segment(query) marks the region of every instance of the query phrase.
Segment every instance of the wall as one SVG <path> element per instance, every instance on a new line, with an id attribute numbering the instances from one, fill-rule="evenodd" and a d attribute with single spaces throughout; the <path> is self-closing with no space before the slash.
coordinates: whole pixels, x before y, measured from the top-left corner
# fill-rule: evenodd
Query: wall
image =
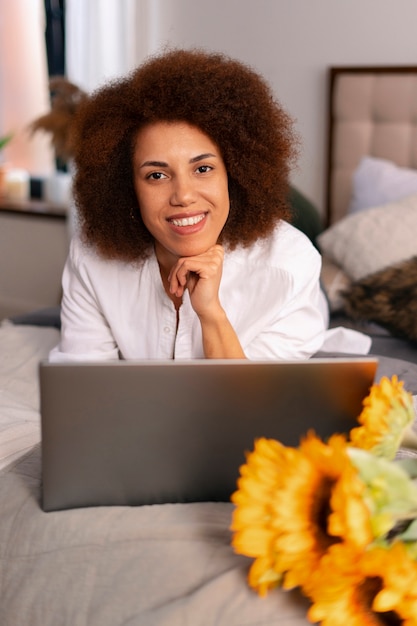
<path id="1" fill-rule="evenodd" d="M 322 209 L 324 195 L 326 119 L 327 67 L 336 65 L 417 65 L 417 0 L 208 0 L 151 0 L 157 15 L 157 29 L 153 23 L 152 52 L 167 44 L 189 47 L 196 45 L 223 51 L 248 63 L 265 75 L 282 103 L 296 120 L 296 127 L 301 137 L 302 147 L 298 170 L 293 173 L 293 183 Z"/>
<path id="2" fill-rule="evenodd" d="M 53 153 L 50 144 L 49 137 L 42 133 L 37 133 L 32 136 L 28 131 L 29 124 L 49 109 L 48 77 L 46 51 L 44 41 L 45 20 L 44 7 L 42 0 L 0 0 L 0 136 L 13 134 L 13 139 L 0 156 L 0 161 L 5 160 L 11 167 L 27 169 L 32 175 L 39 176 L 49 175 L 53 171 L 54 165 Z"/>

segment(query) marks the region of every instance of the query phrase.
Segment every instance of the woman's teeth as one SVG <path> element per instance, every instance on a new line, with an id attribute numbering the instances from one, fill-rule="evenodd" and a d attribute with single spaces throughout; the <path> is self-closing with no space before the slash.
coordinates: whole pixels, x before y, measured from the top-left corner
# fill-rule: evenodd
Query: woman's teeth
<path id="1" fill-rule="evenodd" d="M 203 220 L 205 216 L 203 215 L 197 215 L 199 216 L 195 216 L 186 218 L 176 219 L 172 219 L 170 220 L 172 224 L 179 227 L 184 226 L 189 226 L 194 225 L 198 223 Z"/>

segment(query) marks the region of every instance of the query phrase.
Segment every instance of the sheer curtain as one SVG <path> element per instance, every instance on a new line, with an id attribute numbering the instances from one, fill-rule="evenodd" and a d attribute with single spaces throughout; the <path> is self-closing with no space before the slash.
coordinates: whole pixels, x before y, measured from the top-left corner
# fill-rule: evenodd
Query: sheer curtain
<path id="1" fill-rule="evenodd" d="M 41 132 L 31 136 L 27 128 L 33 120 L 49 111 L 50 105 L 48 83 L 48 73 L 44 34 L 45 30 L 45 16 L 43 0 L 0 0 L 0 136 L 12 133 L 13 139 L 0 157 L 12 167 L 25 169 L 31 174 L 37 176 L 48 175 L 54 168 L 53 152 L 48 137 Z"/>
<path id="2" fill-rule="evenodd" d="M 66 0 L 66 55 L 67 75 L 70 80 L 89 93 L 107 80 L 127 73 L 137 65 L 149 54 L 154 52 L 156 44 L 156 31 L 158 8 L 159 2 L 154 0 Z"/>

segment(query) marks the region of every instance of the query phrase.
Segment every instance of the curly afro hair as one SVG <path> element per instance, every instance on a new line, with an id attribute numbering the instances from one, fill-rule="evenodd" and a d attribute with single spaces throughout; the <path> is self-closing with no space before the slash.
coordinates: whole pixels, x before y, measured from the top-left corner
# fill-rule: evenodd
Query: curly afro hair
<path id="1" fill-rule="evenodd" d="M 95 247 L 102 257 L 130 262 L 145 259 L 153 248 L 153 239 L 142 222 L 133 183 L 132 158 L 137 132 L 147 124 L 162 121 L 182 121 L 198 127 L 217 144 L 222 154 L 228 175 L 230 206 L 229 216 L 221 234 L 221 242 L 231 250 L 238 245 L 247 246 L 268 235 L 279 220 L 291 218 L 288 203 L 289 173 L 297 152 L 292 120 L 275 99 L 270 88 L 263 78 L 249 67 L 220 53 L 211 53 L 200 50 L 172 50 L 151 58 L 128 76 L 105 85 L 80 104 L 76 117 L 73 149 L 75 166 L 74 195 L 84 239 Z"/>

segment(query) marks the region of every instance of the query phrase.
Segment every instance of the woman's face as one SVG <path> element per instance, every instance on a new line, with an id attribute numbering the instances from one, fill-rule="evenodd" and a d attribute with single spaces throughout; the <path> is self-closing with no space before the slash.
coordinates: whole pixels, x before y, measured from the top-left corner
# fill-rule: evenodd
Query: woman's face
<path id="1" fill-rule="evenodd" d="M 218 146 L 205 134 L 199 129 L 184 122 L 158 122 L 147 126 L 140 130 L 137 136 L 133 159 L 134 177 L 134 184 L 143 222 L 155 240 L 155 247 L 158 260 L 168 264 L 180 257 L 202 254 L 216 244 L 229 212 L 229 201 L 227 172 Z"/>

